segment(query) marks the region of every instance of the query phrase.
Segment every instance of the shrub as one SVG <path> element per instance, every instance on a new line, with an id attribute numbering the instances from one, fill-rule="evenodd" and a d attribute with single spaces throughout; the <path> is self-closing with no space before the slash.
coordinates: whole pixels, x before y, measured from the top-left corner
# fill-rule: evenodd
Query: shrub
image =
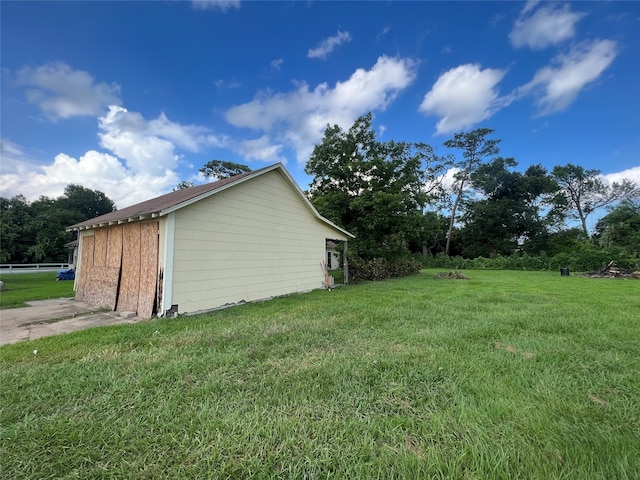
<path id="1" fill-rule="evenodd" d="M 392 260 L 388 260 L 380 257 L 369 260 L 364 260 L 359 257 L 349 257 L 349 269 L 351 281 L 354 283 L 365 280 L 371 280 L 375 281 L 395 277 L 399 277 L 417 274 L 423 266 L 419 260 L 410 256 L 406 256 Z"/>
<path id="2" fill-rule="evenodd" d="M 549 263 L 549 270 L 558 270 L 561 268 L 565 268 L 574 269 L 572 257 L 569 253 L 565 252 L 554 255 L 550 260 Z"/>
<path id="3" fill-rule="evenodd" d="M 432 268 L 461 269 L 465 269 L 467 264 L 469 261 L 460 256 L 456 256 L 450 257 L 443 252 L 441 252 L 433 256 L 428 256 L 422 257 L 422 263 L 425 268 Z"/>
<path id="4" fill-rule="evenodd" d="M 639 268 L 638 259 L 623 248 L 615 247 L 605 248 L 588 240 L 574 242 L 571 248 L 563 252 L 550 256 L 543 252 L 538 255 L 530 255 L 526 253 L 515 253 L 509 256 L 483 257 L 468 259 L 458 256 L 449 257 L 442 252 L 434 256 L 423 256 L 420 260 L 424 268 L 438 268 L 460 270 L 468 269 L 521 270 L 543 270 L 558 271 L 562 268 L 568 268 L 573 271 L 582 272 L 596 271 L 614 260 L 619 268 L 630 270 Z"/>
<path id="5" fill-rule="evenodd" d="M 553 270 L 565 267 L 577 272 L 587 272 L 596 271 L 606 265 L 611 261 L 615 261 L 618 267 L 625 269 L 634 269 L 637 261 L 626 251 L 620 247 L 602 248 L 590 242 L 581 242 L 576 245 L 575 249 L 570 252 L 564 252 L 554 256 L 551 260 Z"/>

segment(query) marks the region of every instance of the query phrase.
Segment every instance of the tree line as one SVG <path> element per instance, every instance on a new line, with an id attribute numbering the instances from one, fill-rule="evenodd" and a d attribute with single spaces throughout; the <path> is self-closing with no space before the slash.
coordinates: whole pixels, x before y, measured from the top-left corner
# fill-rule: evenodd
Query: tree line
<path id="1" fill-rule="evenodd" d="M 64 245 L 74 239 L 71 233 L 64 231 L 68 226 L 115 210 L 115 203 L 102 192 L 86 188 L 72 183 L 65 188 L 63 195 L 57 198 L 43 196 L 30 203 L 22 194 L 9 198 L 0 198 L 0 263 L 32 263 L 65 262 L 68 258 L 68 248 Z"/>
<path id="2" fill-rule="evenodd" d="M 441 254 L 466 258 L 509 256 L 516 254 L 537 255 L 555 255 L 575 248 L 578 242 L 589 242 L 595 247 L 620 248 L 627 257 L 636 259 L 640 253 L 640 208 L 637 200 L 640 196 L 640 187 L 629 179 L 605 185 L 598 170 L 590 170 L 571 163 L 553 168 L 550 172 L 541 165 L 532 165 L 523 172 L 516 170 L 518 163 L 514 158 L 500 156 L 499 139 L 492 138 L 494 130 L 483 128 L 456 134 L 443 145 L 452 152 L 441 157 L 428 144 L 377 140 L 370 113 L 357 119 L 351 128 L 345 131 L 338 126 L 327 126 L 322 141 L 316 145 L 304 172 L 313 177 L 308 193 L 310 199 L 321 214 L 357 236 L 349 243 L 351 262 L 364 278 L 377 278 L 387 272 L 402 274 L 414 271 L 422 264 L 416 260 L 416 254 L 431 257 Z M 611 211 L 599 221 L 593 235 L 588 235 L 587 218 L 597 210 L 608 207 Z M 571 221 L 579 222 L 577 227 L 568 227 Z"/>
<path id="3" fill-rule="evenodd" d="M 361 115 L 347 131 L 336 125 L 328 125 L 321 140 L 315 147 L 304 171 L 313 178 L 306 193 L 320 214 L 357 236 L 349 242 L 351 272 L 362 278 L 381 278 L 412 273 L 425 264 L 425 259 L 458 257 L 466 259 L 506 257 L 521 255 L 550 257 L 570 252 L 600 250 L 612 251 L 629 262 L 637 262 L 640 250 L 640 186 L 629 180 L 608 184 L 603 183 L 599 172 L 570 163 L 548 170 L 541 165 L 533 165 L 522 171 L 517 170 L 518 163 L 514 158 L 500 156 L 500 139 L 493 138 L 494 130 L 484 128 L 458 133 L 442 144 L 449 152 L 442 156 L 429 144 L 378 140 L 372 127 L 372 114 Z M 62 196 L 55 199 L 43 196 L 30 203 L 21 194 L 10 199 L 0 198 L 0 263 L 59 262 L 67 259 L 66 243 L 74 238 L 64 230 L 66 226 L 115 210 L 114 202 L 102 192 L 71 184 L 67 186 Z M 251 171 L 248 166 L 221 160 L 211 160 L 200 169 L 201 176 L 219 179 Z M 586 221 L 596 210 L 608 207 L 608 213 L 598 221 L 591 235 Z M 174 190 L 194 186 L 191 182 L 181 181 Z"/>

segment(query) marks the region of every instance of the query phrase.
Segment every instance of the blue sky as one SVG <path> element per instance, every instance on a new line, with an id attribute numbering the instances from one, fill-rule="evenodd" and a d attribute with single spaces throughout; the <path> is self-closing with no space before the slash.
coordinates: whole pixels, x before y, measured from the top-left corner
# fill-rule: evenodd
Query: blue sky
<path id="1" fill-rule="evenodd" d="M 244 163 L 255 169 L 281 160 L 304 190 L 310 185 L 303 166 L 328 123 L 348 129 L 357 117 L 372 110 L 379 140 L 429 142 L 443 155 L 449 153 L 442 144 L 456 132 L 487 126 L 501 139 L 501 155 L 516 158 L 520 169 L 539 162 L 548 168 L 571 163 L 601 170 L 607 180 L 640 179 L 640 2 L 212 2 L 202 0 L 191 2 L 1 2 L 1 82 L 2 196 L 21 194 L 32 200 L 41 195 L 58 196 L 69 182 L 104 191 L 121 208 L 172 190 L 181 179 L 202 183 L 196 172 L 209 160 L 220 159 Z"/>

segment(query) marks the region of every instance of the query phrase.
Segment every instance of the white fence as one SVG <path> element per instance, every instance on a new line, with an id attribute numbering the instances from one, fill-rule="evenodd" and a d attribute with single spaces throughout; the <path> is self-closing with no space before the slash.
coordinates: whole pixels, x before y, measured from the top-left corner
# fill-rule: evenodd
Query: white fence
<path id="1" fill-rule="evenodd" d="M 21 273 L 33 273 L 51 271 L 56 271 L 70 268 L 70 263 L 41 263 L 35 264 L 0 264 L 0 274 Z"/>

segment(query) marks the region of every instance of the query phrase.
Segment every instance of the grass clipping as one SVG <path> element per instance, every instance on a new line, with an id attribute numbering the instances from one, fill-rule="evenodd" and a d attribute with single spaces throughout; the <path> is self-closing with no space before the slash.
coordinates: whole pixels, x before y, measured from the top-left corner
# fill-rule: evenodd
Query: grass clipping
<path id="1" fill-rule="evenodd" d="M 459 272 L 438 272 L 435 276 L 436 279 L 461 279 L 465 280 L 470 278 L 464 275 Z"/>

